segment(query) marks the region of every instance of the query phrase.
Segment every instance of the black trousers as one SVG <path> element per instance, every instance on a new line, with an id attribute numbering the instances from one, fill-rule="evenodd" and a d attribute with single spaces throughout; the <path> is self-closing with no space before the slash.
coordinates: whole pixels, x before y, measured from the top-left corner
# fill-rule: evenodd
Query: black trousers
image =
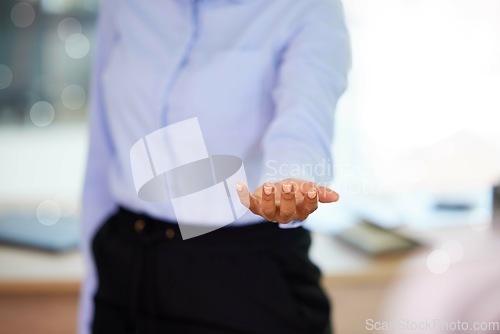
<path id="1" fill-rule="evenodd" d="M 104 223 L 94 238 L 92 246 L 98 274 L 99 285 L 95 297 L 95 310 L 92 328 L 94 334 L 150 333 L 199 334 L 253 333 L 272 334 L 331 334 L 329 301 L 319 285 L 320 271 L 308 258 L 310 239 L 309 233 L 302 228 L 290 229 L 280 229 L 277 224 L 265 223 L 240 227 L 226 227 L 192 239 L 182 240 L 177 223 L 160 221 L 121 209 Z"/>

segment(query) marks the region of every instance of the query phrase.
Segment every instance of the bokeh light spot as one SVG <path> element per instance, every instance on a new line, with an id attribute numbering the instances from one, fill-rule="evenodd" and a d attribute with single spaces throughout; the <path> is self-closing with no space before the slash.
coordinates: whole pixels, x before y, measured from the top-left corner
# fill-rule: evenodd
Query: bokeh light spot
<path id="1" fill-rule="evenodd" d="M 71 110 L 77 110 L 83 107 L 86 101 L 86 92 L 81 86 L 73 84 L 74 85 L 69 85 L 63 89 L 61 96 L 61 100 L 63 105 L 67 108 Z"/>
<path id="2" fill-rule="evenodd" d="M 12 82 L 13 76 L 11 69 L 6 65 L 2 64 L 0 64 L 0 89 L 4 89 L 10 86 Z"/>
<path id="3" fill-rule="evenodd" d="M 435 274 L 441 274 L 445 273 L 448 269 L 450 265 L 450 258 L 446 252 L 442 250 L 434 250 L 428 255 L 427 260 L 427 266 L 430 271 Z"/>
<path id="4" fill-rule="evenodd" d="M 90 49 L 90 43 L 88 38 L 84 35 L 80 33 L 76 33 L 71 35 L 66 39 L 65 46 L 65 50 L 68 56 L 74 59 L 80 59 L 86 56 Z"/>
<path id="5" fill-rule="evenodd" d="M 61 216 L 61 209 L 57 202 L 52 200 L 47 200 L 41 202 L 38 206 L 36 211 L 36 215 L 39 222 L 44 225 L 49 226 L 56 224 L 60 220 Z"/>
<path id="6" fill-rule="evenodd" d="M 11 17 L 12 23 L 16 26 L 20 28 L 26 28 L 30 26 L 34 22 L 35 16 L 35 10 L 32 5 L 26 2 L 20 2 L 13 6 L 11 13 Z"/>
<path id="7" fill-rule="evenodd" d="M 68 37 L 74 34 L 78 34 L 82 33 L 82 27 L 79 21 L 76 19 L 72 17 L 68 17 L 63 19 L 62 19 L 58 25 L 57 32 L 59 38 L 64 42 L 68 39 Z"/>
<path id="8" fill-rule="evenodd" d="M 53 106 L 49 102 L 43 101 L 37 101 L 31 108 L 30 113 L 30 117 L 33 123 L 37 126 L 41 127 L 45 127 L 51 124 L 55 117 L 55 111 Z"/>

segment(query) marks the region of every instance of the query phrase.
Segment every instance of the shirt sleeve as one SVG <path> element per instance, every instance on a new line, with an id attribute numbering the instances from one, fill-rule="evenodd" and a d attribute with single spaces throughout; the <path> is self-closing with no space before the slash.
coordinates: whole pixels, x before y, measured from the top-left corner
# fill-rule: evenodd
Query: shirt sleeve
<path id="1" fill-rule="evenodd" d="M 346 88 L 348 71 L 350 67 L 350 47 L 341 4 L 339 0 L 319 0 L 313 2 L 300 25 L 293 30 L 283 51 L 278 71 L 277 83 L 273 92 L 273 98 L 275 105 L 275 115 L 262 140 L 264 156 L 262 182 L 268 181 L 274 182 L 288 178 L 298 178 L 323 183 L 330 181 L 332 174 L 331 143 L 333 135 L 333 115 L 338 100 Z"/>
<path id="2" fill-rule="evenodd" d="M 106 217 L 115 209 L 116 205 L 112 198 L 108 184 L 107 175 L 113 152 L 113 147 L 108 130 L 102 93 L 101 80 L 102 73 L 116 35 L 113 22 L 113 13 L 117 7 L 114 0 L 101 0 L 97 31 L 97 39 L 91 85 L 90 90 L 91 99 L 89 111 L 89 144 L 85 180 L 83 190 L 82 217 L 82 234 L 81 247 L 86 267 L 86 274 L 81 291 L 78 330 L 79 334 L 89 334 L 91 330 L 91 325 L 93 310 L 92 296 L 96 287 L 96 273 L 91 254 L 91 240 Z"/>

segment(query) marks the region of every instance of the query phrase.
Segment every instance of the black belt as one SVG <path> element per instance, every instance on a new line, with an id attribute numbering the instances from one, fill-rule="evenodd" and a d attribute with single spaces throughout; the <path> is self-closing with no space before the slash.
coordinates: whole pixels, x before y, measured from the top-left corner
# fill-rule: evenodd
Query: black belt
<path id="1" fill-rule="evenodd" d="M 162 220 L 156 219 L 145 214 L 135 213 L 124 208 L 120 208 L 116 215 L 118 219 L 114 220 L 117 228 L 131 237 L 136 238 L 140 238 L 146 244 L 161 242 L 182 243 L 186 250 L 192 249 L 217 250 L 230 249 L 233 251 L 243 251 L 247 250 L 254 251 L 258 249 L 264 250 L 266 249 L 271 250 L 284 244 L 282 243 L 294 242 L 298 236 L 308 232 L 300 227 L 289 229 L 281 229 L 278 224 L 265 221 L 252 224 L 235 226 L 231 224 L 208 233 L 194 238 L 183 240 L 178 223 L 174 221 Z"/>

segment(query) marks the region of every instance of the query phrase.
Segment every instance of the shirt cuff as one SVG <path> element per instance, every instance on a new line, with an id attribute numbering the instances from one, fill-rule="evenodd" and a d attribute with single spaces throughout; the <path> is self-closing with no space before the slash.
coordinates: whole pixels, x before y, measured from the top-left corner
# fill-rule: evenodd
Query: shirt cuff
<path id="1" fill-rule="evenodd" d="M 293 221 L 289 223 L 285 224 L 279 224 L 279 227 L 283 229 L 288 229 L 297 228 L 303 225 L 304 223 L 304 221 L 300 221 L 296 220 L 298 221 Z"/>

